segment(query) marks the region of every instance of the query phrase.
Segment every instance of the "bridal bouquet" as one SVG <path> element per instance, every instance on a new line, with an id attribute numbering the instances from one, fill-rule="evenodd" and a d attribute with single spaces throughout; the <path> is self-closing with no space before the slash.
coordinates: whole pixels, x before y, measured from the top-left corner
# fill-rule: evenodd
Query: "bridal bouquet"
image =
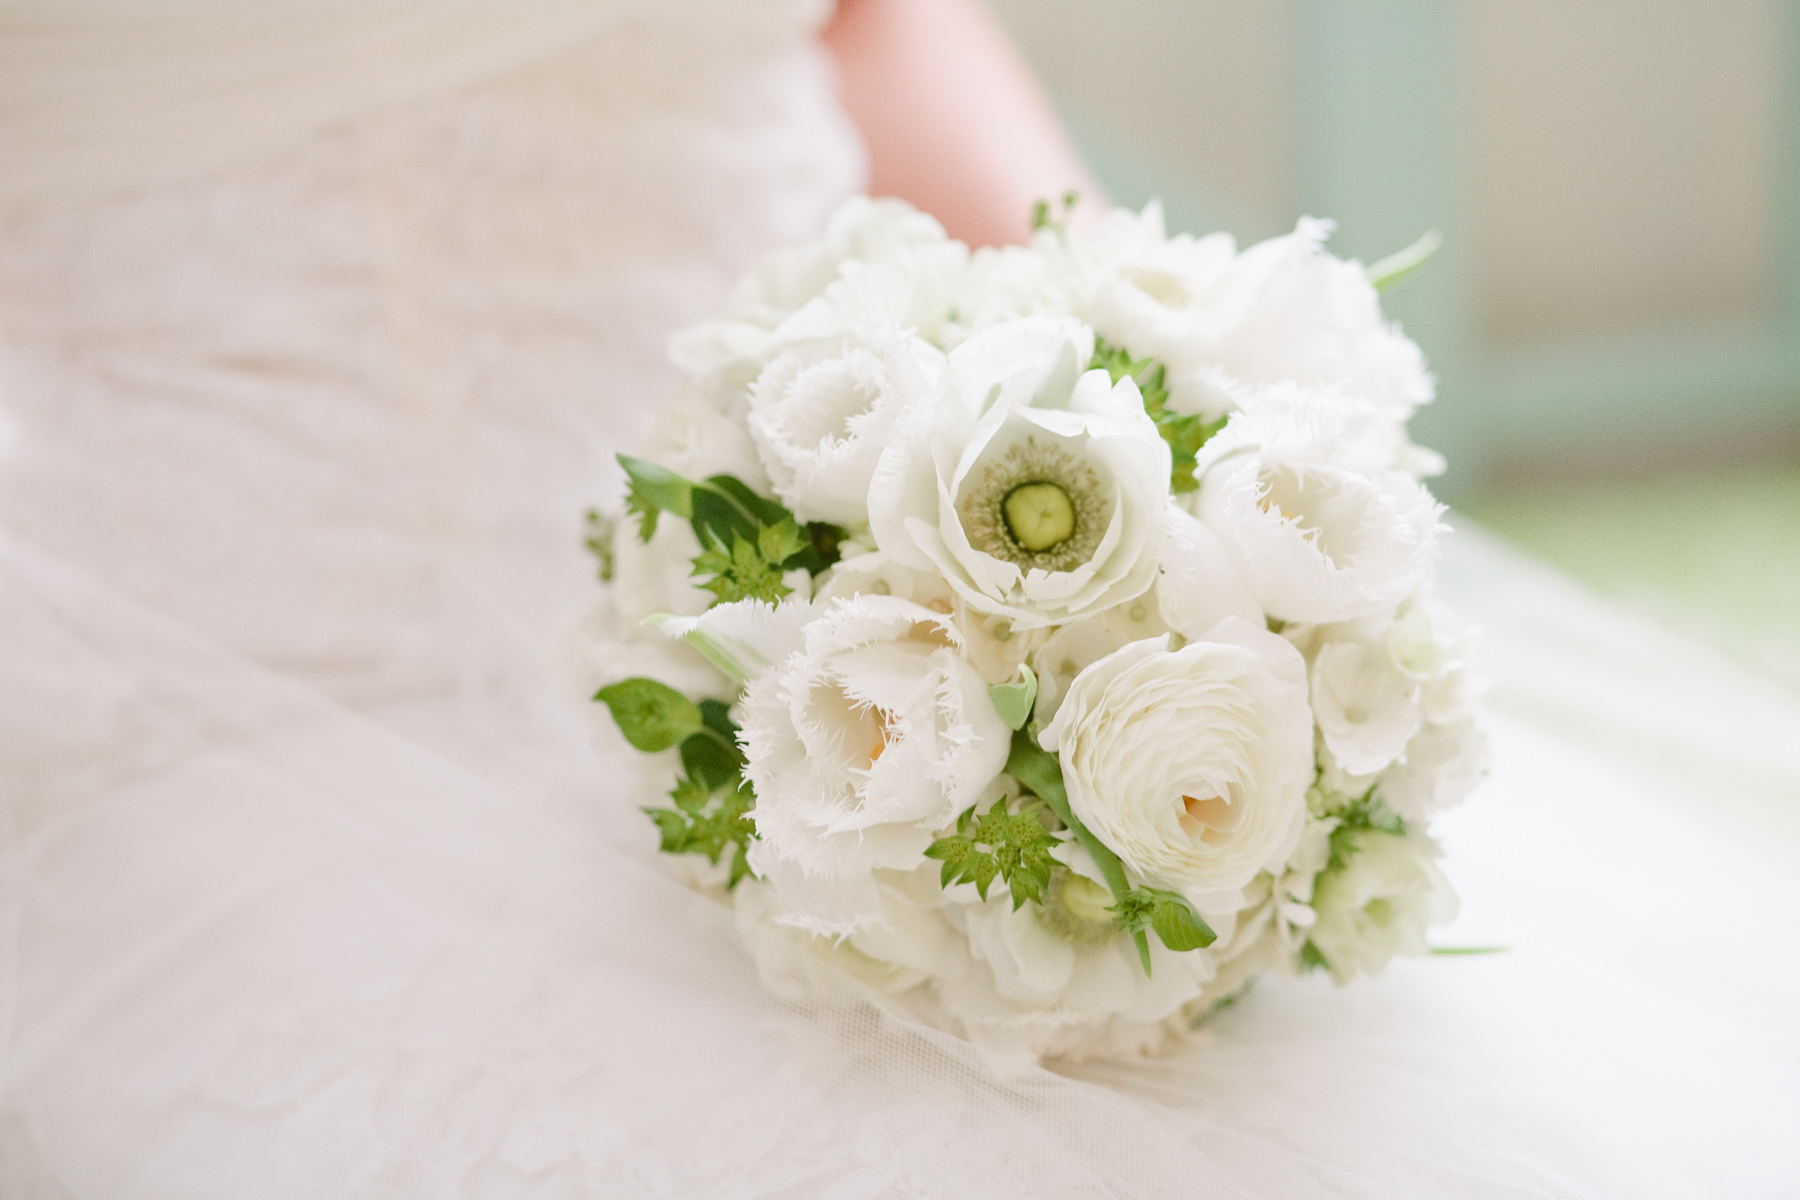
<path id="1" fill-rule="evenodd" d="M 822 241 L 772 255 L 741 282 L 725 319 L 678 336 L 672 351 L 686 381 L 661 409 L 640 456 L 624 456 L 627 518 L 592 518 L 610 602 L 596 656 L 611 680 L 598 693 L 627 742 L 655 758 L 668 799 L 646 807 L 667 853 L 695 857 L 694 883 L 728 898 L 764 974 L 776 983 L 846 971 L 926 1020 L 985 1044 L 1036 1054 L 1139 1052 L 1193 1027 L 1262 972 L 1326 971 L 1340 983 L 1426 949 L 1425 930 L 1454 909 L 1426 822 L 1472 789 L 1485 753 L 1473 716 L 1467 641 L 1430 600 L 1441 509 L 1420 481 L 1442 462 L 1407 439 L 1407 416 L 1433 393 L 1419 350 L 1380 316 L 1375 273 L 1325 253 L 1322 221 L 1240 252 L 1228 236 L 1166 236 L 1159 208 L 1112 212 L 1084 232 L 1040 209 L 1031 246 L 972 252 L 900 202 L 857 199 L 837 213 Z"/>

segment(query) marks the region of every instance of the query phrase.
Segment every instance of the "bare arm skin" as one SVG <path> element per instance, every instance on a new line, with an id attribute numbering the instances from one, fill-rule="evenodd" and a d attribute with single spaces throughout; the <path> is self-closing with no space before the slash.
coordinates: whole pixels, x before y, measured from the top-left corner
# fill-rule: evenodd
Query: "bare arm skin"
<path id="1" fill-rule="evenodd" d="M 823 37 L 838 64 L 843 103 L 863 134 L 871 161 L 870 193 L 897 196 L 938 217 L 951 235 L 976 245 L 1027 241 L 1032 203 L 1075 189 L 1083 197 L 1084 216 L 1096 215 L 1105 200 L 1067 140 L 1039 86 L 993 17 L 975 0 L 842 0 Z"/>

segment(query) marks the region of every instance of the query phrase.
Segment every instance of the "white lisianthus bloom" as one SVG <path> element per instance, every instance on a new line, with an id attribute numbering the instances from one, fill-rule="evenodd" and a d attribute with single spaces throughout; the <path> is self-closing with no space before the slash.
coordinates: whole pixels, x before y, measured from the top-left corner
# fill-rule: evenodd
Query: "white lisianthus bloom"
<path id="1" fill-rule="evenodd" d="M 857 878 L 876 868 L 913 869 L 936 835 L 996 779 L 1010 750 L 1010 731 L 995 710 L 985 683 L 960 654 L 961 636 L 950 618 L 895 597 L 866 596 L 832 603 L 804 625 L 802 648 L 750 682 L 741 707 L 748 777 L 755 790 L 758 839 L 749 861 L 758 874 L 773 872 L 778 860 L 790 861 L 807 874 Z"/>
<path id="2" fill-rule="evenodd" d="M 1160 637 L 1171 632 L 1154 592 L 1086 619 L 1057 627 L 1031 654 L 1030 660 L 1038 685 L 1034 717 L 1042 727 L 1052 720 L 1076 678 L 1089 666 L 1132 643 Z"/>
<path id="3" fill-rule="evenodd" d="M 1296 846 L 1306 815 L 1305 794 L 1313 776 L 1313 722 L 1306 695 L 1305 663 L 1285 640 L 1234 618 L 1172 653 L 1165 638 L 1135 643 L 1091 665 L 1077 677 L 1039 743 L 1060 758 L 1071 807 L 1079 819 L 1133 871 L 1153 884 L 1182 892 L 1203 909 L 1217 906 L 1206 898 L 1240 889 L 1261 871 L 1279 869 Z"/>
<path id="4" fill-rule="evenodd" d="M 1194 640 L 1228 617 L 1239 617 L 1254 625 L 1265 625 L 1265 618 L 1249 579 L 1238 560 L 1212 529 L 1178 506 L 1170 505 L 1166 513 L 1167 531 L 1156 595 L 1162 618 L 1172 630 Z"/>
<path id="5" fill-rule="evenodd" d="M 1392 609 L 1424 581 L 1436 562 L 1440 507 L 1422 485 L 1399 469 L 1371 469 L 1385 457 L 1375 423 L 1360 426 L 1357 405 L 1341 394 L 1289 388 L 1271 390 L 1254 408 L 1241 411 L 1203 448 L 1197 507 L 1200 518 L 1215 531 L 1240 562 L 1265 613 L 1287 622 L 1334 623 Z"/>
<path id="6" fill-rule="evenodd" d="M 1378 772 L 1400 757 L 1421 724 L 1419 679 L 1397 659 L 1392 646 L 1392 626 L 1384 620 L 1367 620 L 1328 627 L 1322 631 L 1313 654 L 1310 675 L 1313 706 L 1319 729 L 1332 756 L 1350 775 L 1365 776 Z"/>
<path id="7" fill-rule="evenodd" d="M 952 351 L 936 404 L 903 423 L 869 484 L 870 529 L 882 551 L 911 566 L 939 571 L 969 607 L 1028 629 L 1072 620 L 1143 595 L 1155 580 L 1169 486 L 1170 454 L 1129 378 L 1115 385 L 1104 371 L 1082 371 L 1092 354 L 1092 332 L 1073 319 L 1031 318 L 995 325 Z"/>
<path id="8" fill-rule="evenodd" d="M 1087 318 L 1101 336 L 1137 356 L 1159 359 L 1171 372 L 1186 372 L 1199 364 L 1239 316 L 1247 298 L 1230 288 L 1236 253 L 1234 240 L 1224 233 L 1198 238 L 1183 234 L 1171 239 L 1147 238 L 1121 252 L 1099 272 L 1090 295 Z M 1156 210 L 1156 233 L 1160 234 L 1160 210 Z"/>
<path id="9" fill-rule="evenodd" d="M 1293 233 L 1247 248 L 1235 261 L 1229 286 L 1238 315 L 1231 326 L 1207 349 L 1206 358 L 1238 380 L 1255 386 L 1290 381 L 1310 385 L 1340 384 L 1374 404 L 1392 420 L 1403 423 L 1416 407 L 1432 400 L 1434 385 L 1419 348 L 1383 317 L 1377 293 L 1360 263 L 1339 260 L 1322 248 L 1333 227 L 1330 222 L 1304 218 Z"/>
<path id="10" fill-rule="evenodd" d="M 906 284 L 907 298 L 902 308 L 910 327 L 928 329 L 947 312 L 969 254 L 965 244 L 949 239 L 938 220 L 898 199 L 857 196 L 847 200 L 829 217 L 824 235 L 817 242 L 775 251 L 762 260 L 740 283 L 729 308 L 732 322 L 772 330 L 824 293 L 834 283 L 860 267 L 873 267 Z"/>
<path id="11" fill-rule="evenodd" d="M 699 386 L 691 383 L 680 388 L 658 407 L 652 425 L 635 456 L 659 465 L 695 481 L 723 473 L 734 476 L 757 492 L 767 492 L 769 485 L 754 444 L 742 421 L 742 397 L 732 388 Z"/>
<path id="12" fill-rule="evenodd" d="M 1345 984 L 1356 976 L 1377 974 L 1397 955 L 1421 955 L 1427 951 L 1426 928 L 1449 921 L 1457 909 L 1456 897 L 1434 862 L 1436 846 L 1421 834 L 1400 835 L 1367 829 L 1354 835 L 1354 845 L 1346 861 L 1323 872 L 1314 884 L 1312 906 L 1318 916 L 1308 935 L 1336 981 Z"/>
<path id="13" fill-rule="evenodd" d="M 855 525 L 865 522 L 868 481 L 899 417 L 909 408 L 927 403 L 937 382 L 943 356 L 891 320 L 866 318 L 847 334 L 806 339 L 780 349 L 751 386 L 747 424 L 777 496 L 800 520 Z"/>
<path id="14" fill-rule="evenodd" d="M 1486 737 L 1472 715 L 1443 723 L 1426 723 L 1407 746 L 1403 758 L 1382 774 L 1377 785 L 1380 797 L 1388 807 L 1408 820 L 1420 821 L 1463 801 L 1486 774 L 1489 758 Z"/>

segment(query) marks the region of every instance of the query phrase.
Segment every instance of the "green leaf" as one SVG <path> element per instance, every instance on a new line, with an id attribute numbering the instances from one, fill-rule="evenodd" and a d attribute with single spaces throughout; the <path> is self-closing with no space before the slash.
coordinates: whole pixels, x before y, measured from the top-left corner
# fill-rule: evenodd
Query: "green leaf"
<path id="1" fill-rule="evenodd" d="M 1501 946 L 1484 946 L 1480 947 L 1429 947 L 1428 954 L 1435 956 L 1475 956 L 1506 953 L 1510 951 L 1511 947 Z"/>
<path id="2" fill-rule="evenodd" d="M 1177 494 L 1195 491 L 1200 485 L 1194 474 L 1199 450 L 1229 421 L 1229 413 L 1210 422 L 1198 414 L 1177 414 L 1167 408 L 1169 395 L 1164 366 L 1152 359 L 1134 358 L 1123 348 L 1097 338 L 1089 369 L 1106 369 L 1115 383 L 1128 376 L 1136 383 L 1143 398 L 1145 409 L 1171 450 L 1171 490 Z"/>
<path id="3" fill-rule="evenodd" d="M 746 854 L 750 842 L 756 837 L 752 814 L 754 793 L 745 785 L 721 791 L 707 791 L 700 803 L 695 802 L 696 791 L 704 789 L 704 784 L 691 778 L 680 779 L 672 795 L 677 805 L 675 809 L 649 808 L 643 810 L 658 826 L 661 852 L 676 854 L 700 854 L 716 865 L 728 855 L 732 856 L 727 889 L 734 888 L 749 871 Z"/>
<path id="4" fill-rule="evenodd" d="M 688 776 L 703 783 L 709 790 L 735 785 L 742 776 L 745 760 L 741 751 L 733 741 L 723 739 L 713 730 L 705 728 L 686 739 L 681 745 L 680 753 L 683 768 Z"/>
<path id="5" fill-rule="evenodd" d="M 1337 820 L 1337 824 L 1330 835 L 1328 869 L 1342 868 L 1359 845 L 1363 834 L 1370 831 L 1395 836 L 1405 836 L 1408 830 L 1404 819 L 1387 809 L 1372 787 L 1361 795 L 1338 805 L 1325 808 L 1320 816 Z"/>
<path id="6" fill-rule="evenodd" d="M 640 538 L 647 543 L 654 534 L 659 513 L 665 510 L 685 519 L 692 516 L 692 483 L 676 473 L 654 463 L 620 453 L 616 458 L 627 475 L 629 486 L 626 504 L 628 510 L 640 517 Z"/>
<path id="7" fill-rule="evenodd" d="M 1038 689 L 1037 678 L 1029 666 L 1021 663 L 1019 679 L 1013 682 L 991 686 L 988 692 L 997 711 L 1010 729 L 1017 731 L 1023 728 L 1033 712 Z"/>
<path id="8" fill-rule="evenodd" d="M 959 816 L 956 833 L 936 840 L 925 852 L 926 857 L 942 861 L 941 884 L 945 888 L 972 881 L 984 902 L 993 879 L 1002 878 L 1008 886 L 1015 911 L 1028 901 L 1041 903 L 1053 872 L 1059 865 L 1051 853 L 1060 840 L 1046 825 L 1036 810 L 1011 811 L 1003 800 L 978 816 L 972 807 Z"/>
<path id="9" fill-rule="evenodd" d="M 1218 938 L 1208 923 L 1195 912 L 1184 898 L 1177 896 L 1174 901 L 1159 904 L 1151 918 L 1152 929 L 1168 949 L 1179 952 L 1210 946 Z"/>
<path id="10" fill-rule="evenodd" d="M 585 547 L 596 558 L 598 578 L 603 582 L 609 582 L 613 579 L 615 568 L 615 542 L 619 518 L 590 507 L 585 514 L 586 534 L 584 540 Z"/>
<path id="11" fill-rule="evenodd" d="M 1442 237 L 1437 231 L 1433 230 L 1425 233 L 1413 244 L 1367 267 L 1366 274 L 1377 291 L 1385 290 L 1413 273 L 1428 261 L 1442 245 Z"/>
<path id="12" fill-rule="evenodd" d="M 1161 889 L 1144 887 L 1130 890 L 1111 910 L 1128 931 L 1140 932 L 1148 926 L 1170 950 L 1181 952 L 1210 946 L 1216 939 L 1216 934 L 1192 908 L 1188 901 L 1177 893 Z"/>
<path id="13" fill-rule="evenodd" d="M 784 514 L 777 524 L 761 526 L 757 536 L 757 550 L 765 561 L 778 567 L 811 547 L 811 540 L 803 535 L 791 515 Z"/>
<path id="14" fill-rule="evenodd" d="M 748 599 L 774 604 L 793 591 L 783 582 L 778 563 L 772 563 L 759 552 L 757 544 L 739 535 L 735 535 L 729 552 L 717 543 L 694 558 L 693 575 L 703 579 L 700 586 L 714 594 L 716 603 L 728 603 Z"/>
<path id="15" fill-rule="evenodd" d="M 1039 797 L 1064 824 L 1093 859 L 1116 903 L 1124 904 L 1132 890 L 1117 856 L 1076 818 L 1070 807 L 1058 758 L 1039 747 L 1027 731 L 1015 732 L 1005 771 Z M 1129 930 L 1147 977 L 1151 971 L 1148 941 L 1143 928 Z"/>
<path id="16" fill-rule="evenodd" d="M 1299 960 L 1301 968 L 1306 971 L 1321 970 L 1330 970 L 1329 962 L 1309 938 L 1301 945 L 1299 953 Z"/>
<path id="17" fill-rule="evenodd" d="M 600 689 L 593 698 L 606 704 L 627 741 L 639 751 L 654 753 L 679 745 L 703 726 L 700 708 L 674 689 L 648 677 L 633 677 Z"/>

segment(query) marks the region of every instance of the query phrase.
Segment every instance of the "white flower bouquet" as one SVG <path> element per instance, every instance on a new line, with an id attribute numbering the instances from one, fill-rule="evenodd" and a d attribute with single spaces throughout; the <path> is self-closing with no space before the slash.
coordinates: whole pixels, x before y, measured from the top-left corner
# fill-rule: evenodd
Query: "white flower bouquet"
<path id="1" fill-rule="evenodd" d="M 1441 509 L 1420 481 L 1442 462 L 1407 439 L 1406 419 L 1433 391 L 1418 348 L 1381 317 L 1373 273 L 1325 253 L 1321 221 L 1240 252 L 1226 235 L 1167 237 L 1156 205 L 1073 231 L 1041 207 L 1032 245 L 973 252 L 903 203 L 857 199 L 837 213 L 822 241 L 770 256 L 739 285 L 727 318 L 674 339 L 685 383 L 662 407 L 641 457 L 623 457 L 632 523 L 592 519 L 610 595 L 598 657 L 610 681 L 598 692 L 622 734 L 675 783 L 669 802 L 648 808 L 667 853 L 694 856 L 693 882 L 732 902 L 747 943 L 772 983 L 848 971 L 924 1019 L 991 1047 L 1042 1055 L 1148 1051 L 1196 1026 L 1261 972 L 1327 971 L 1340 983 L 1426 949 L 1425 930 L 1455 908 L 1425 823 L 1473 787 L 1485 750 L 1473 717 L 1467 641 L 1429 601 Z"/>

